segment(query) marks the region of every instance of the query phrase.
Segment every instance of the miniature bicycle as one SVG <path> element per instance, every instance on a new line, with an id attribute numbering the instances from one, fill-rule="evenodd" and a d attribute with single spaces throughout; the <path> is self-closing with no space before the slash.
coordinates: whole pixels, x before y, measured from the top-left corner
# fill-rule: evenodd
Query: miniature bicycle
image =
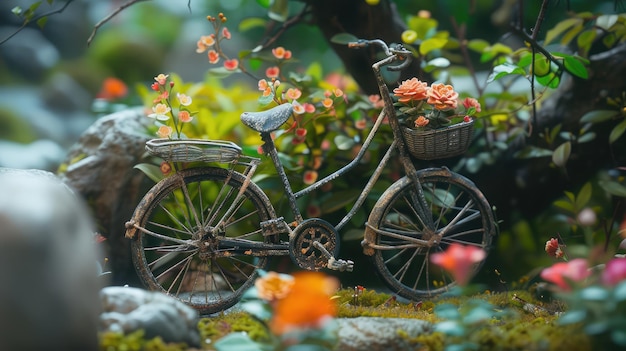
<path id="1" fill-rule="evenodd" d="M 369 214 L 362 243 L 365 255 L 371 256 L 379 277 L 398 295 L 414 300 L 439 294 L 455 284 L 454 280 L 439 267 L 430 264 L 430 253 L 444 251 L 449 244 L 455 242 L 476 246 L 488 250 L 496 230 L 493 213 L 484 196 L 470 180 L 444 167 L 417 170 L 414 165 L 393 106 L 393 102 L 381 73 L 381 67 L 398 71 L 409 65 L 412 53 L 401 46 L 390 47 L 380 40 L 360 40 L 349 45 L 356 48 L 375 45 L 383 50 L 387 57 L 372 65 L 385 105 L 355 158 L 337 171 L 297 192 L 292 190 L 270 133 L 280 128 L 292 116 L 293 107 L 288 102 L 265 111 L 242 113 L 241 122 L 261 134 L 264 154 L 269 156 L 282 183 L 292 219 L 288 221 L 278 214 L 267 196 L 252 179 L 261 159 L 242 155 L 242 149 L 232 142 L 216 140 L 180 140 L 156 139 L 148 141 L 146 147 L 150 153 L 171 162 L 200 163 L 200 167 L 187 167 L 160 181 L 142 198 L 126 228 L 126 237 L 133 239 L 131 245 L 134 264 L 140 278 L 148 288 L 170 294 L 204 314 L 218 312 L 234 305 L 254 282 L 260 269 L 265 268 L 271 256 L 288 256 L 300 267 L 309 270 L 330 269 L 352 271 L 352 261 L 338 259 L 339 232 L 357 212 L 376 183 L 393 154 L 397 154 L 406 175 L 386 189 Z M 349 212 L 335 226 L 320 218 L 303 218 L 297 200 L 346 173 L 359 163 L 386 116 L 395 137 Z M 452 138 L 445 143 L 454 146 L 457 141 Z"/>

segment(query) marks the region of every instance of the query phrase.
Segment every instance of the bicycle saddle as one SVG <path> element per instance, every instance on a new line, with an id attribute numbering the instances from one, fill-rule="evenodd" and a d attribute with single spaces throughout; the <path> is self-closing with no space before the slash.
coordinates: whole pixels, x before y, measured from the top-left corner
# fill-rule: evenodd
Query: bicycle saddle
<path id="1" fill-rule="evenodd" d="M 241 121 L 247 126 L 256 131 L 262 133 L 275 131 L 288 120 L 293 111 L 293 107 L 291 103 L 285 103 L 265 111 L 253 112 L 243 112 L 240 117 Z"/>

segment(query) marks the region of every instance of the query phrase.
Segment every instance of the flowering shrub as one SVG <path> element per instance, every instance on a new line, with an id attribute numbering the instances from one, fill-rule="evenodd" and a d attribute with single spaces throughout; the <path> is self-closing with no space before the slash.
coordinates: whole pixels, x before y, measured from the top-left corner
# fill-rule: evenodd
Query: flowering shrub
<path id="1" fill-rule="evenodd" d="M 616 257 L 609 260 L 605 265 L 589 268 L 587 260 L 578 257 L 568 262 L 559 262 L 541 271 L 541 277 L 547 281 L 554 284 L 559 297 L 567 303 L 567 310 L 559 319 L 559 323 L 564 324 L 583 323 L 584 331 L 593 338 L 598 349 L 608 349 L 626 346 L 626 303 L 626 257 Z"/>
<path id="2" fill-rule="evenodd" d="M 246 349 L 256 349 L 289 350 L 290 348 L 315 347 L 316 350 L 330 350 L 336 341 L 335 327 L 332 319 L 337 315 L 337 306 L 331 298 L 339 288 L 338 282 L 335 278 L 326 276 L 322 273 L 305 271 L 289 275 L 272 272 L 261 272 L 261 276 L 255 281 L 255 286 L 245 293 L 243 298 L 242 309 L 252 314 L 265 323 L 271 335 L 271 339 L 268 344 L 259 345 L 246 335 L 233 333 L 228 335 L 216 342 L 215 347 L 219 351 Z"/>
<path id="3" fill-rule="evenodd" d="M 160 93 L 153 101 L 152 113 L 148 114 L 148 117 L 155 119 L 155 123 L 158 127 L 157 134 L 160 138 L 171 138 L 174 132 L 177 139 L 185 135 L 182 133 L 183 125 L 192 121 L 193 117 L 196 113 L 190 111 L 189 107 L 192 102 L 192 98 L 186 94 L 180 93 L 176 93 L 176 105 L 171 101 L 172 90 L 175 85 L 173 81 L 169 80 L 169 75 L 160 74 L 154 78 L 155 82 L 151 86 L 152 90 Z"/>
<path id="4" fill-rule="evenodd" d="M 404 124 L 410 128 L 417 128 L 432 129 L 441 128 L 453 124 L 465 122 L 470 122 L 475 114 L 481 111 L 481 105 L 476 99 L 468 97 L 463 100 L 460 104 L 465 108 L 461 111 L 457 111 L 459 103 L 459 95 L 452 86 L 441 83 L 437 83 L 433 84 L 429 87 L 427 83 L 421 81 L 416 78 L 412 78 L 402 82 L 399 86 L 393 90 L 394 95 L 397 99 L 396 107 L 399 113 L 399 117 L 404 120 Z"/>

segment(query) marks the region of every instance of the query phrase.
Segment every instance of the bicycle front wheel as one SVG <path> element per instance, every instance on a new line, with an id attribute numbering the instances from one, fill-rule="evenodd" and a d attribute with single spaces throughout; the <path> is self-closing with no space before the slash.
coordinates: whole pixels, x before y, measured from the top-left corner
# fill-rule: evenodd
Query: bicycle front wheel
<path id="1" fill-rule="evenodd" d="M 275 241 L 275 236 L 263 236 L 260 223 L 274 217 L 274 211 L 264 193 L 253 183 L 249 183 L 242 196 L 238 196 L 246 177 L 238 172 L 221 168 L 208 167 L 183 170 L 155 185 L 144 197 L 133 216 L 136 230 L 135 237 L 131 244 L 134 265 L 142 282 L 151 290 L 164 292 L 191 306 L 202 314 L 218 312 L 234 305 L 240 298 L 244 291 L 252 285 L 259 270 L 266 265 L 267 257 L 252 255 L 239 250 L 220 249 L 217 236 L 243 243 L 257 242 L 268 243 Z"/>
<path id="2" fill-rule="evenodd" d="M 393 291 L 406 298 L 415 300 L 436 295 L 448 290 L 455 283 L 452 277 L 441 268 L 430 262 L 430 254 L 445 251 L 451 243 L 476 246 L 488 251 L 496 230 L 493 214 L 489 205 L 483 195 L 470 180 L 460 175 L 443 169 L 428 169 L 417 171 L 423 194 L 423 205 L 421 207 L 416 185 L 406 176 L 392 185 L 381 197 L 368 219 L 368 226 L 373 229 L 374 239 L 370 238 L 374 252 L 372 259 L 381 278 Z M 472 275 L 479 269 L 480 263 L 472 268 Z"/>

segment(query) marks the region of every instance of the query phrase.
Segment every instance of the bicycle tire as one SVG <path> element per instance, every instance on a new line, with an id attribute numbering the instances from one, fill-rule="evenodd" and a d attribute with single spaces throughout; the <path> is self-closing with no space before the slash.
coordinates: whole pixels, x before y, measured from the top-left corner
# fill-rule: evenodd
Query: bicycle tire
<path id="1" fill-rule="evenodd" d="M 405 239 L 384 235 L 385 231 L 389 231 L 412 238 L 427 240 L 428 226 L 421 220 L 415 205 L 417 191 L 409 177 L 403 177 L 386 190 L 375 206 L 368 219 L 368 225 L 373 228 L 371 241 L 380 247 L 374 249 L 372 259 L 378 274 L 389 288 L 401 296 L 416 301 L 426 297 L 432 297 L 449 290 L 456 283 L 450 275 L 441 268 L 430 262 L 430 255 L 435 252 L 443 252 L 453 242 L 480 247 L 488 253 L 492 239 L 496 232 L 495 220 L 491 208 L 484 196 L 471 181 L 459 174 L 441 169 L 426 169 L 418 171 L 418 178 L 421 184 L 428 207 L 426 216 L 432 215 L 434 232 L 440 233 L 445 227 L 445 233 L 438 245 L 430 247 L 414 245 Z M 471 275 L 475 274 L 483 263 L 481 262 L 473 266 Z M 455 215 L 457 221 L 450 224 Z"/>
<path id="2" fill-rule="evenodd" d="M 245 291 L 252 285 L 258 274 L 258 270 L 264 268 L 268 260 L 267 256 L 255 257 L 241 253 L 212 255 L 213 247 L 201 251 L 201 246 L 209 246 L 208 242 L 198 241 L 201 227 L 208 228 L 224 227 L 220 234 L 231 239 L 251 240 L 268 243 L 277 241 L 277 235 L 262 236 L 260 223 L 276 216 L 273 208 L 261 189 L 253 183 L 249 183 L 234 213 L 226 218 L 221 218 L 234 200 L 245 180 L 245 176 L 240 173 L 222 168 L 206 167 L 183 170 L 159 182 L 144 197 L 137 208 L 134 217 L 138 230 L 131 244 L 132 256 L 135 268 L 142 282 L 148 289 L 167 293 L 197 310 L 201 315 L 222 311 L 237 303 Z"/>

